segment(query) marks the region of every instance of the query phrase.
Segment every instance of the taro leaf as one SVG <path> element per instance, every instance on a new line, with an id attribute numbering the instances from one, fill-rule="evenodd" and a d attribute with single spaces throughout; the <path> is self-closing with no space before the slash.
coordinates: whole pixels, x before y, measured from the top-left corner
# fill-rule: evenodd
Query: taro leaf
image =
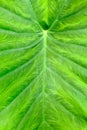
<path id="1" fill-rule="evenodd" d="M 87 0 L 0 0 L 0 130 L 87 130 Z"/>

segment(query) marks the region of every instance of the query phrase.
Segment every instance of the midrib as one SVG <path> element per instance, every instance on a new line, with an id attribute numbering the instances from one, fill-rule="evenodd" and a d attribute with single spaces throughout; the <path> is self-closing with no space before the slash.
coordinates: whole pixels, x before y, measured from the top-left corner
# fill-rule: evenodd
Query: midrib
<path id="1" fill-rule="evenodd" d="M 47 31 L 43 31 L 43 84 L 42 88 L 43 100 L 43 105 L 42 103 L 43 107 L 42 105 L 43 109 L 42 107 L 43 114 L 42 112 L 43 116 L 42 114 L 43 118 L 43 123 L 45 123 L 45 95 L 46 81 L 46 61 L 47 53 L 46 55 L 47 42 Z"/>

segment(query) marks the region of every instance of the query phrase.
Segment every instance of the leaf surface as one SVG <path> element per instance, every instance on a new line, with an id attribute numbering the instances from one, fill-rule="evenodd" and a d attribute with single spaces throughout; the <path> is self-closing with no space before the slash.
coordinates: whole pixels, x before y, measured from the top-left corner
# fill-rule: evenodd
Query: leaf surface
<path id="1" fill-rule="evenodd" d="M 87 0 L 0 0 L 0 130 L 87 130 Z"/>

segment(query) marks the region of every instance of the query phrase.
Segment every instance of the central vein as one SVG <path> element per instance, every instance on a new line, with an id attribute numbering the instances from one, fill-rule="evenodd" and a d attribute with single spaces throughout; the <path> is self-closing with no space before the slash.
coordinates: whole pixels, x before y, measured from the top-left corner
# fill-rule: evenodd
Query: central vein
<path id="1" fill-rule="evenodd" d="M 44 31 L 43 33 L 44 41 L 43 46 L 44 52 L 43 59 L 44 57 L 43 63 L 44 61 L 43 68 L 44 66 L 44 71 L 46 71 L 46 54 L 47 42 L 47 31 Z"/>
<path id="2" fill-rule="evenodd" d="M 47 42 L 47 31 L 43 31 L 43 86 L 42 90 L 43 98 L 43 111 L 42 109 L 43 113 L 42 112 L 43 116 L 43 122 L 45 122 L 45 95 L 46 81 L 46 59 L 47 55 L 46 57 L 47 53 L 46 55 Z"/>

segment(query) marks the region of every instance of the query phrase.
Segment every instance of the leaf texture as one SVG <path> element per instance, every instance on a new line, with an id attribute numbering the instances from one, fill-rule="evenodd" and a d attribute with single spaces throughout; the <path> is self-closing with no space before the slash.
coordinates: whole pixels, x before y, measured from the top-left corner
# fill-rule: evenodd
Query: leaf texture
<path id="1" fill-rule="evenodd" d="M 0 0 L 0 130 L 87 130 L 87 0 Z"/>

